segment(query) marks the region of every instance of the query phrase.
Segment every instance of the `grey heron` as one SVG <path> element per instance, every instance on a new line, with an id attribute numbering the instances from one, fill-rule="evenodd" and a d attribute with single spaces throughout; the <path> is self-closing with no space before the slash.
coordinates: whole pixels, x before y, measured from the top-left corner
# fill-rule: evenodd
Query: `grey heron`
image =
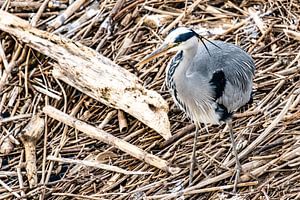
<path id="1" fill-rule="evenodd" d="M 236 45 L 215 40 L 210 41 L 205 39 L 193 30 L 185 27 L 181 27 L 170 32 L 161 46 L 139 63 L 143 64 L 157 57 L 170 52 L 177 52 L 175 56 L 170 61 L 166 69 L 166 84 L 174 100 L 175 104 L 179 106 L 195 124 L 196 127 L 194 141 L 190 171 L 190 185 L 192 179 L 195 160 L 196 142 L 198 135 L 200 124 L 220 124 L 227 123 L 232 144 L 232 150 L 236 160 L 235 190 L 241 168 L 237 153 L 233 135 L 232 120 L 232 113 L 238 109 L 249 101 L 251 97 L 255 65 L 253 60 L 249 54 Z"/>

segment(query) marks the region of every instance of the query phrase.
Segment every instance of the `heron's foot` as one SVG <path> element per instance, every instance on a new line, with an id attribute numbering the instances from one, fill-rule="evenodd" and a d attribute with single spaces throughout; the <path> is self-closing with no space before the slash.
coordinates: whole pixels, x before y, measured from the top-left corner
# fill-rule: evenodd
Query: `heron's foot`
<path id="1" fill-rule="evenodd" d="M 242 171 L 242 168 L 239 162 L 237 164 L 236 162 L 235 173 L 235 178 L 234 182 L 233 193 L 236 193 L 237 189 L 237 186 L 240 181 L 240 175 Z"/>

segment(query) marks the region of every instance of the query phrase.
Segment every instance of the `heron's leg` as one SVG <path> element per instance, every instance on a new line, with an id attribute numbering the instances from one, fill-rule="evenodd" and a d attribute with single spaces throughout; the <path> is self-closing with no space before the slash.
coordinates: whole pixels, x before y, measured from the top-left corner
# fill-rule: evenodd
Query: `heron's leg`
<path id="1" fill-rule="evenodd" d="M 236 191 L 238 182 L 240 177 L 240 173 L 242 170 L 242 168 L 239 160 L 238 155 L 236 148 L 236 144 L 234 139 L 233 132 L 232 122 L 231 120 L 227 123 L 229 127 L 230 137 L 232 145 L 232 151 L 235 157 L 236 163 L 236 172 L 234 186 L 233 192 L 235 193 Z"/>
<path id="2" fill-rule="evenodd" d="M 194 136 L 193 148 L 192 152 L 191 161 L 190 169 L 189 180 L 189 185 L 193 184 L 192 183 L 193 176 L 195 163 L 196 161 L 195 155 L 196 147 L 197 138 L 199 134 L 199 126 L 196 124 L 195 123 L 196 128 Z"/>

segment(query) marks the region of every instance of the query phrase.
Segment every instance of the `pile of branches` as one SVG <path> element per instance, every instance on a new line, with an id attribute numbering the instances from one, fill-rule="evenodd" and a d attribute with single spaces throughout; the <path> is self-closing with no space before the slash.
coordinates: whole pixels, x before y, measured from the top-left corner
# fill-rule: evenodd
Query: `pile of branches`
<path id="1" fill-rule="evenodd" d="M 29 1 L 0 1 L 0 181 L 0 199 L 71 199 L 231 199 L 300 199 L 300 161 L 299 157 L 300 151 L 300 30 L 299 26 L 300 5 L 293 1 L 246 1 L 160 0 L 144 1 L 116 0 L 94 1 L 76 0 L 72 2 L 61 0 Z M 235 165 L 228 130 L 224 125 L 201 129 L 196 152 L 197 161 L 193 182 L 189 185 L 188 175 L 193 142 L 194 126 L 174 104 L 164 85 L 165 69 L 170 59 L 169 54 L 142 66 L 136 65 L 159 45 L 170 31 L 179 26 L 189 27 L 210 40 L 221 40 L 239 45 L 253 57 L 257 68 L 253 87 L 253 101 L 236 112 L 233 124 L 240 159 L 243 169 L 236 194 L 232 193 Z M 97 86 L 113 73 L 104 89 Z M 143 112 L 152 113 L 150 117 Z"/>

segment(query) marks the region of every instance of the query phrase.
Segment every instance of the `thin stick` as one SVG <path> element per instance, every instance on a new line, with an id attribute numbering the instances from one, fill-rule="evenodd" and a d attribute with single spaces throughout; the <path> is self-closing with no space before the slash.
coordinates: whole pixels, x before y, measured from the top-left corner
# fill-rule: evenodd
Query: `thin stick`
<path id="1" fill-rule="evenodd" d="M 109 165 L 100 163 L 96 161 L 80 160 L 71 159 L 67 158 L 59 158 L 52 156 L 48 156 L 47 159 L 48 160 L 74 164 L 83 165 L 85 166 L 97 168 L 109 171 L 111 171 L 128 175 L 144 175 L 151 174 L 154 172 L 150 172 L 132 171 L 128 171 L 116 166 Z"/>
<path id="2" fill-rule="evenodd" d="M 0 124 L 9 122 L 14 121 L 15 121 L 26 118 L 29 118 L 33 115 L 31 114 L 22 114 L 14 116 L 1 119 L 0 120 Z"/>
<path id="3" fill-rule="evenodd" d="M 180 20 L 183 20 L 181 19 L 185 17 L 183 16 L 190 14 L 194 9 L 202 0 L 198 0 L 196 1 L 187 9 L 186 10 L 186 11 L 182 13 L 171 23 L 160 33 L 163 35 L 167 34 L 176 24 L 180 22 Z"/>
<path id="4" fill-rule="evenodd" d="M 16 192 L 15 192 L 6 184 L 0 179 L 0 185 L 1 185 L 8 191 L 12 193 L 15 197 L 20 198 L 21 196 Z"/>
<path id="5" fill-rule="evenodd" d="M 49 27 L 54 28 L 52 29 L 57 29 L 59 27 L 75 12 L 85 3 L 88 2 L 85 0 L 77 0 L 71 4 L 66 10 L 49 23 Z"/>
<path id="6" fill-rule="evenodd" d="M 108 113 L 107 114 L 103 121 L 98 125 L 99 130 L 100 129 L 103 129 L 115 115 L 116 113 L 117 115 L 117 111 L 115 110 L 112 111 Z"/>
<path id="7" fill-rule="evenodd" d="M 102 130 L 96 128 L 72 117 L 58 110 L 51 106 L 46 106 L 43 108 L 43 112 L 53 118 L 81 131 L 91 138 L 94 138 L 111 145 L 121 150 L 138 159 L 158 168 L 165 171 L 175 174 L 179 172 L 181 168 L 170 167 L 168 162 L 154 155 L 150 154 L 139 148 L 106 132 Z"/>
<path id="8" fill-rule="evenodd" d="M 183 192 L 182 195 L 190 195 L 204 193 L 219 191 L 222 191 L 228 189 L 234 188 L 234 185 L 223 185 L 225 186 L 212 187 L 195 190 L 187 191 L 188 192 Z M 161 199 L 163 198 L 167 199 L 172 198 L 175 196 L 172 194 L 159 194 L 161 195 L 148 196 L 147 199 Z M 243 187 L 254 186 L 258 184 L 258 181 L 254 181 L 252 182 L 248 182 L 240 183 L 236 186 L 239 187 Z"/>
<path id="9" fill-rule="evenodd" d="M 240 158 L 240 159 L 245 157 L 247 155 L 268 136 L 273 129 L 281 120 L 285 115 L 289 108 L 292 104 L 294 99 L 295 99 L 295 95 L 291 95 L 287 102 L 285 106 L 282 110 L 273 121 L 265 130 L 265 131 L 258 136 L 249 146 L 240 153 L 238 157 Z M 231 159 L 226 165 L 229 167 L 231 166 L 235 163 L 235 159 Z"/>
<path id="10" fill-rule="evenodd" d="M 0 60 L 1 58 L 0 63 L 2 60 L 5 69 L 7 72 L 8 74 L 10 72 L 9 68 L 10 68 L 5 54 L 4 50 L 2 46 L 2 42 L 0 40 Z"/>
<path id="11" fill-rule="evenodd" d="M 10 65 L 9 63 L 7 67 L 6 64 L 4 64 L 5 68 L 4 72 L 3 73 L 1 78 L 0 79 L 0 91 L 2 91 L 10 75 L 11 71 L 15 66 L 16 63 L 15 62 L 11 62 Z M 5 63 L 5 60 L 3 60 L 3 63 Z"/>
<path id="12" fill-rule="evenodd" d="M 225 186 L 214 187 L 206 188 L 195 190 L 190 191 L 183 194 L 189 195 L 203 193 L 216 191 L 220 191 L 233 188 L 236 186 L 233 185 L 223 185 Z M 237 184 L 237 187 L 246 187 L 253 186 L 258 184 L 258 181 L 255 181 L 251 182 L 246 182 Z"/>
<path id="13" fill-rule="evenodd" d="M 33 17 L 31 21 L 31 25 L 34 27 L 38 26 L 37 25 L 37 23 L 40 18 L 42 14 L 46 8 L 48 4 L 48 2 L 51 0 L 44 0 L 44 1 L 41 6 L 40 6 L 38 11 L 37 12 Z"/>

